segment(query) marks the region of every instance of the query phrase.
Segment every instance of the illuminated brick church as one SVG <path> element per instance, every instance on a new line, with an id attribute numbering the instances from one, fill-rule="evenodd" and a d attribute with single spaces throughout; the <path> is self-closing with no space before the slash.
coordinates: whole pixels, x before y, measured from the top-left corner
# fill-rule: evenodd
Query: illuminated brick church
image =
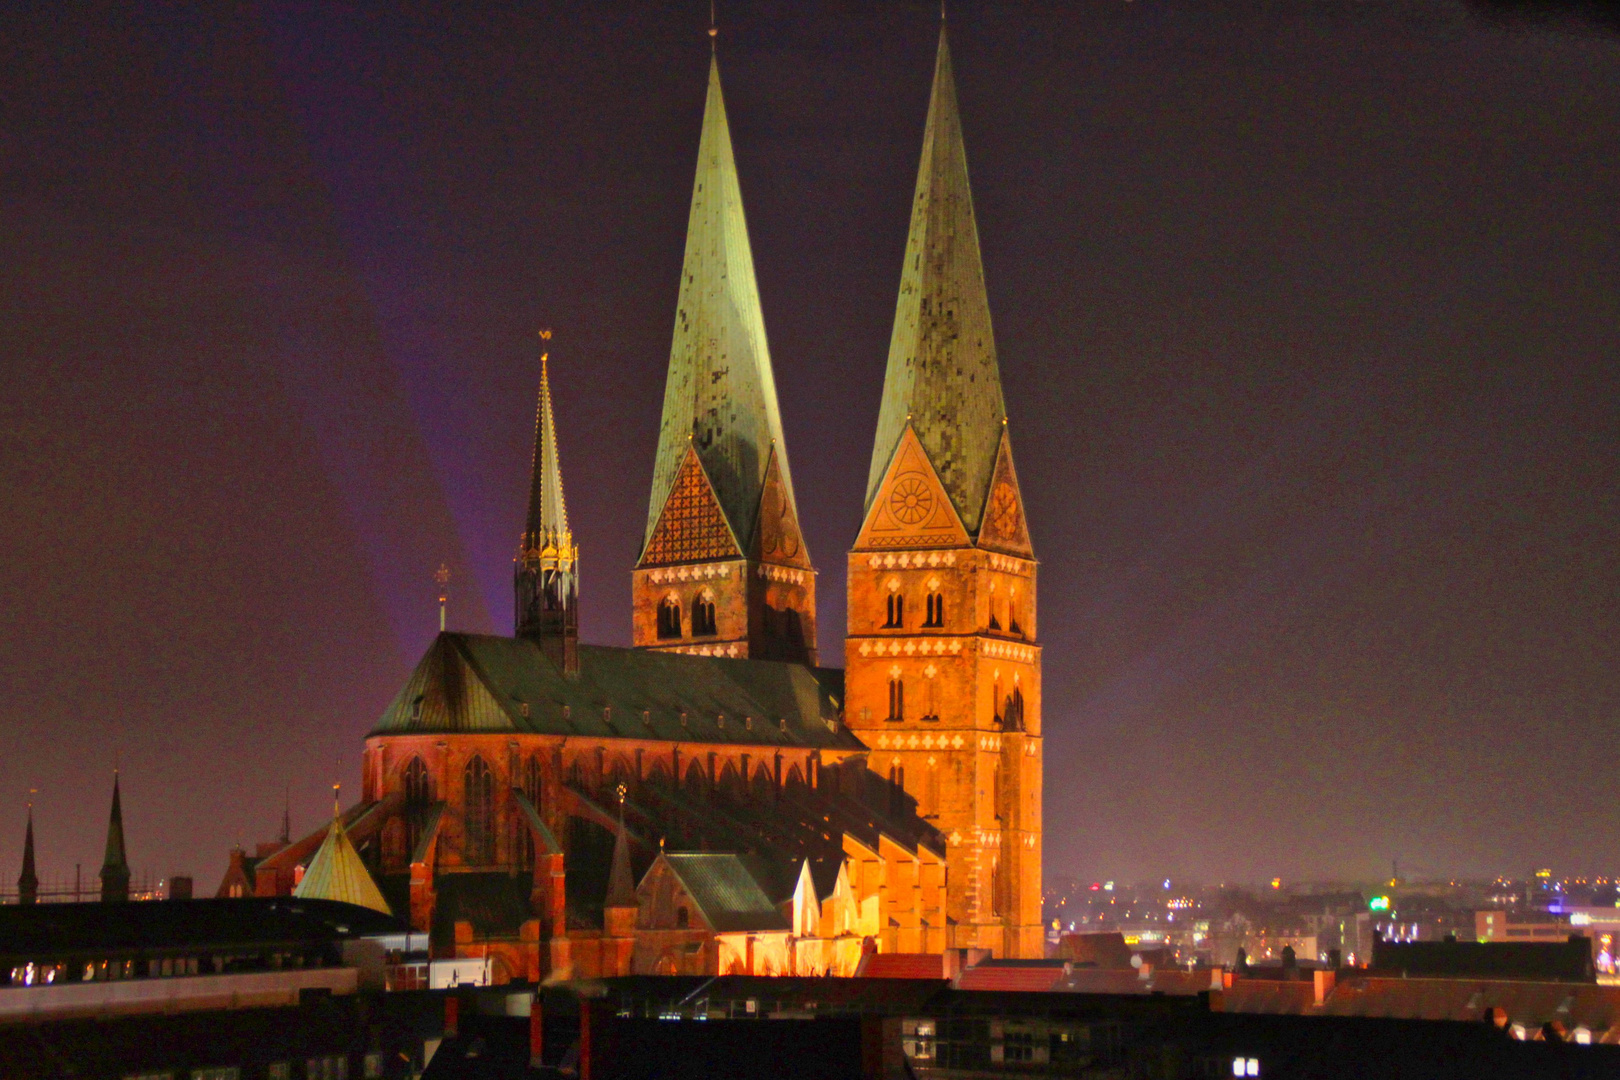
<path id="1" fill-rule="evenodd" d="M 802 537 L 717 67 L 711 66 L 645 537 L 633 577 L 633 647 L 620 649 L 578 642 L 578 550 L 568 526 L 549 384 L 542 366 L 529 509 L 515 564 L 514 636 L 441 633 L 366 740 L 362 798 L 329 829 L 234 856 L 220 894 L 306 892 L 305 872 L 322 846 L 350 842 L 391 909 L 431 935 L 435 956 L 490 956 L 496 979 L 653 973 L 852 973 L 865 950 L 918 953 L 974 946 L 1011 958 L 1041 956 L 1041 705 L 1036 573 L 1007 426 L 947 44 L 942 29 L 862 524 L 849 555 L 846 669 L 817 667 L 816 570 Z"/>

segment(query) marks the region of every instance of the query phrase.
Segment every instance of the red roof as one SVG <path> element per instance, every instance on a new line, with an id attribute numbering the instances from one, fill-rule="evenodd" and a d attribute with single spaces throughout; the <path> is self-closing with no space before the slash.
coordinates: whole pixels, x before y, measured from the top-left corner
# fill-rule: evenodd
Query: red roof
<path id="1" fill-rule="evenodd" d="M 1065 976 L 1061 963 L 1050 965 L 1010 965 L 985 963 L 963 971 L 956 982 L 958 989 L 972 991 L 1010 991 L 1039 992 L 1052 990 L 1057 982 Z"/>
<path id="2" fill-rule="evenodd" d="M 908 979 L 941 979 L 945 977 L 943 956 L 939 954 L 878 953 L 865 958 L 857 973 L 858 977 Z"/>

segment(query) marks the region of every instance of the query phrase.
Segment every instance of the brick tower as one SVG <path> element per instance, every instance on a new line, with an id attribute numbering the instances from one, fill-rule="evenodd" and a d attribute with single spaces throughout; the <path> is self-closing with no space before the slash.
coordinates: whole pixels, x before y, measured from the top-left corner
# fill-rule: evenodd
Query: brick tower
<path id="1" fill-rule="evenodd" d="M 633 640 L 637 647 L 719 656 L 816 662 L 814 572 L 800 531 L 764 326 L 716 61 L 712 58 L 648 518 L 642 551 L 633 575 Z"/>
<path id="2" fill-rule="evenodd" d="M 904 789 L 948 840 L 948 909 L 952 946 L 991 948 L 1000 957 L 1031 958 L 1043 956 L 1041 917 L 1041 706 L 1035 563 L 1013 460 L 991 326 L 947 40 L 942 29 L 861 531 L 849 558 L 846 721 L 872 749 L 871 767 Z"/>

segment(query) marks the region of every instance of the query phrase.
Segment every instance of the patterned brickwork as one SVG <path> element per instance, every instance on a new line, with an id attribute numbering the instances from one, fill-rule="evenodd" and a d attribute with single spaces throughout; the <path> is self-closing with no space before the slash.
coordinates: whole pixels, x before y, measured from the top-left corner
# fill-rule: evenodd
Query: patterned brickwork
<path id="1" fill-rule="evenodd" d="M 690 447 L 640 563 L 644 567 L 732 558 L 740 555 L 736 542 L 696 453 Z"/>

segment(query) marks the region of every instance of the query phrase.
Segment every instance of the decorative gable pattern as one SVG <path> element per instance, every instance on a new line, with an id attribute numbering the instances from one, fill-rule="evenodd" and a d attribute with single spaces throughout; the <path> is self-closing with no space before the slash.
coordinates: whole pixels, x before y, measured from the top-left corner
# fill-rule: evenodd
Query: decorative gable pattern
<path id="1" fill-rule="evenodd" d="M 689 446 L 684 460 L 640 561 L 640 567 L 680 564 L 740 557 L 741 551 L 696 452 Z"/>
<path id="2" fill-rule="evenodd" d="M 1004 428 L 978 538 L 978 546 L 1033 559 L 1033 551 L 1027 528 L 1021 493 L 1014 466 L 1009 436 Z"/>
<path id="3" fill-rule="evenodd" d="M 968 535 L 913 428 L 908 424 L 903 431 L 898 446 L 868 511 L 867 519 L 855 546 L 855 550 L 930 547 L 960 547 L 969 544 Z"/>
<path id="4" fill-rule="evenodd" d="M 775 564 L 792 566 L 808 570 L 812 568 L 796 514 L 794 502 L 783 481 L 776 449 L 773 445 L 766 470 L 754 534 L 755 538 L 754 559 Z"/>

